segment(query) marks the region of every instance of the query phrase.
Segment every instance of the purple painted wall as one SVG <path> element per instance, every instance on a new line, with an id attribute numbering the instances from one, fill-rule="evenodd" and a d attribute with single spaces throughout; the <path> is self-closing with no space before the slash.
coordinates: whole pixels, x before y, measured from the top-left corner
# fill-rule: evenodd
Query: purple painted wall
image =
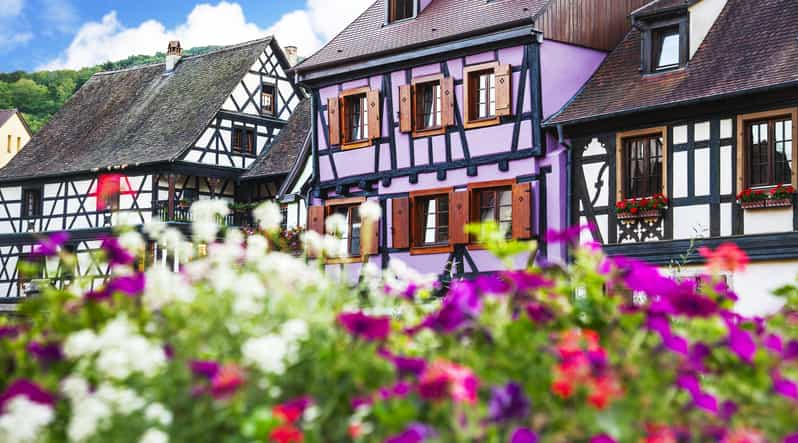
<path id="1" fill-rule="evenodd" d="M 339 178 L 343 178 L 416 166 L 437 165 L 446 163 L 446 135 L 413 139 L 410 134 L 401 133 L 398 126 L 399 100 L 398 87 L 408 83 L 407 79 L 441 73 L 440 63 L 410 68 L 390 74 L 391 91 L 381 91 L 392 94 L 392 109 L 384 109 L 382 115 L 382 137 L 390 136 L 390 117 L 395 123 L 396 165 L 391 164 L 390 143 L 382 143 L 378 146 L 345 151 L 327 149 L 325 135 L 320 131 L 318 141 L 319 150 L 322 154 L 319 161 L 321 183 L 334 181 L 332 160 Z M 416 190 L 452 187 L 464 191 L 468 184 L 495 180 L 508 179 L 535 174 L 544 166 L 551 166 L 552 172 L 547 175 L 547 195 L 546 220 L 548 228 L 563 229 L 567 226 L 566 209 L 567 153 L 552 134 L 546 134 L 546 157 L 532 157 L 510 161 L 507 171 L 501 172 L 497 162 L 477 167 L 477 176 L 469 177 L 465 168 L 447 171 L 445 180 L 439 180 L 435 172 L 418 174 L 418 182 L 412 185 L 408 177 L 393 178 L 389 187 L 380 182 L 378 189 L 380 195 L 399 195 Z M 541 46 L 541 65 L 543 113 L 547 117 L 559 110 L 587 81 L 604 58 L 606 53 L 546 40 Z M 466 130 L 465 135 L 471 158 L 510 152 L 513 138 L 514 121 L 490 127 Z M 463 111 L 463 66 L 497 61 L 517 67 L 523 64 L 524 47 L 518 46 L 449 60 L 445 64 L 456 83 L 455 90 L 460 115 Z M 532 109 L 532 75 L 521 76 L 521 72 L 513 72 L 513 113 L 529 113 Z M 439 273 L 444 267 L 449 254 L 416 255 L 398 253 L 391 255 L 405 261 L 417 269 Z M 319 91 L 321 102 L 326 105 L 328 98 L 337 97 L 340 91 L 365 86 L 382 90 L 383 76 L 374 76 L 324 88 Z M 471 250 L 470 254 L 481 272 L 499 269 L 501 264 L 482 250 Z M 520 126 L 517 149 L 521 151 L 533 148 L 532 121 L 524 120 Z M 460 136 L 457 132 L 450 134 L 451 160 L 464 160 L 465 154 Z M 537 220 L 540 209 L 539 183 L 532 181 L 536 233 L 541 229 Z M 562 248 L 549 246 L 550 259 L 564 259 L 566 255 Z M 391 244 L 391 200 L 388 204 L 388 244 Z M 517 97 L 521 83 L 526 82 L 524 97 Z M 319 117 L 319 128 L 326 127 L 325 114 Z M 379 161 L 375 158 L 379 149 Z M 375 172 L 375 160 L 378 168 Z"/>

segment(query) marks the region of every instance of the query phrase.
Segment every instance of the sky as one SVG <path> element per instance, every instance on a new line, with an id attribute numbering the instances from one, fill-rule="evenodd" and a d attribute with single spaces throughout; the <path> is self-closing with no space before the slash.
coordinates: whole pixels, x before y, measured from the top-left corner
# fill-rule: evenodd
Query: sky
<path id="1" fill-rule="evenodd" d="M 211 45 L 229 45 L 274 34 L 281 46 L 296 45 L 301 56 L 309 56 L 335 35 L 375 0 L 57 0 L 0 0 L 0 71 L 74 69 L 122 59 L 135 54 L 152 54 L 165 50 L 169 39 L 179 39 L 184 48 Z"/>

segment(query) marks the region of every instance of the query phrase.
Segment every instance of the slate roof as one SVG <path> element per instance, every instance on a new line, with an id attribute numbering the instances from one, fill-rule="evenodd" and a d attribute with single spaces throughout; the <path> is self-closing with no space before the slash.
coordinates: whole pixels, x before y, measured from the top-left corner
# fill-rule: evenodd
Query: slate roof
<path id="1" fill-rule="evenodd" d="M 377 0 L 369 8 L 319 51 L 298 65 L 295 69 L 300 72 L 311 70 L 324 66 L 356 60 L 419 46 L 425 46 L 474 34 L 507 28 L 524 23 L 531 23 L 533 17 L 543 10 L 550 0 L 435 0 L 413 19 L 384 26 L 386 0 Z"/>
<path id="2" fill-rule="evenodd" d="M 798 3 L 794 0 L 729 0 L 697 52 L 684 69 L 660 74 L 644 76 L 640 72 L 640 32 L 633 29 L 621 44 L 612 52 L 583 89 L 567 107 L 547 121 L 546 125 L 573 123 L 648 109 L 654 109 L 683 104 L 698 100 L 715 98 L 780 86 L 798 85 L 798 70 L 795 62 L 798 58 L 798 33 L 794 24 L 798 21 Z"/>
<path id="3" fill-rule="evenodd" d="M 103 167 L 163 162 L 177 159 L 198 138 L 240 80 L 271 41 L 271 37 L 220 49 L 203 55 L 184 57 L 171 75 L 164 75 L 165 67 L 162 63 L 111 72 L 99 73 L 90 78 L 9 164 L 0 170 L 0 180 L 10 180 L 84 172 Z"/>
<path id="4" fill-rule="evenodd" d="M 253 179 L 288 174 L 297 161 L 304 147 L 309 141 L 309 136 L 311 128 L 311 108 L 309 99 L 304 99 L 295 109 L 287 123 L 274 140 L 271 148 L 259 156 L 247 172 L 242 175 L 242 179 Z"/>

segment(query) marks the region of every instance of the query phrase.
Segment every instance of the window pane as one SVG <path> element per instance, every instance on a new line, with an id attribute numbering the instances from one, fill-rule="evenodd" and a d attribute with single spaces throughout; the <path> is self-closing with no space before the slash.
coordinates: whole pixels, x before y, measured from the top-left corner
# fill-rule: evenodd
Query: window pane
<path id="1" fill-rule="evenodd" d="M 680 40 L 678 28 L 674 28 L 654 34 L 657 40 L 655 44 L 659 49 L 659 53 L 656 55 L 656 69 L 671 67 L 679 64 Z"/>
<path id="2" fill-rule="evenodd" d="M 625 187 L 626 198 L 642 198 L 649 197 L 662 192 L 662 141 L 660 137 L 645 137 L 634 139 L 629 139 L 624 142 L 625 155 L 624 160 L 628 165 L 623 169 L 627 171 L 624 185 Z"/>
<path id="3" fill-rule="evenodd" d="M 418 119 L 418 129 L 425 129 L 439 127 L 441 123 L 441 107 L 440 86 L 439 82 L 421 84 L 417 86 L 417 91 L 418 97 L 416 102 Z"/>
<path id="4" fill-rule="evenodd" d="M 350 207 L 349 214 L 349 230 L 351 233 L 349 252 L 350 256 L 359 256 L 361 248 L 361 220 L 359 214 L 359 207 Z"/>
<path id="5" fill-rule="evenodd" d="M 750 137 L 749 142 L 750 144 L 749 155 L 750 186 L 762 186 L 770 184 L 770 171 L 771 167 L 770 162 L 768 124 L 767 122 L 753 123 L 750 128 Z"/>

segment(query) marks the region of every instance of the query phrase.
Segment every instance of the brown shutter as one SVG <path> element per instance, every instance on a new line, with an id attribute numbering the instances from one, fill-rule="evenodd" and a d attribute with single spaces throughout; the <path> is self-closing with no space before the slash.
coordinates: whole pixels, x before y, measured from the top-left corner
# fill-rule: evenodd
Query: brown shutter
<path id="1" fill-rule="evenodd" d="M 337 145 L 341 143 L 340 131 L 341 125 L 339 99 L 337 97 L 328 99 L 328 114 L 329 136 L 329 141 L 330 145 Z"/>
<path id="2" fill-rule="evenodd" d="M 379 248 L 379 235 L 380 225 L 379 220 L 365 221 L 364 219 L 364 223 L 371 223 L 371 230 L 372 240 L 368 244 L 368 249 L 364 249 L 363 252 L 366 255 L 374 255 L 378 254 Z"/>
<path id="3" fill-rule="evenodd" d="M 310 231 L 314 231 L 320 234 L 324 234 L 324 206 L 309 206 L 308 209 L 308 214 L 307 229 Z"/>
<path id="4" fill-rule="evenodd" d="M 507 116 L 512 115 L 512 70 L 510 64 L 502 64 L 497 67 L 495 71 L 496 83 L 496 116 Z"/>
<path id="5" fill-rule="evenodd" d="M 442 80 L 441 88 L 442 100 L 442 126 L 445 127 L 452 126 L 455 124 L 454 111 L 455 94 L 454 83 L 454 79 L 451 77 L 447 77 Z"/>
<path id="6" fill-rule="evenodd" d="M 368 119 L 369 129 L 369 137 L 372 139 L 377 139 L 381 138 L 381 110 L 380 91 L 376 90 L 370 90 L 367 94 L 367 101 L 369 109 Z"/>
<path id="7" fill-rule="evenodd" d="M 410 247 L 410 208 L 409 197 L 392 199 L 391 203 L 392 207 L 392 240 L 393 248 L 400 249 L 406 249 Z"/>
<path id="8" fill-rule="evenodd" d="M 465 191 L 461 192 L 453 192 L 450 192 L 449 212 L 450 226 L 449 225 L 450 241 L 453 244 L 465 244 L 469 243 L 469 235 L 465 233 L 465 227 L 469 221 L 469 192 Z"/>
<path id="9" fill-rule="evenodd" d="M 412 132 L 412 85 L 401 85 L 399 88 L 400 111 L 399 115 L 400 123 L 400 131 L 404 133 Z"/>
<path id="10" fill-rule="evenodd" d="M 530 239 L 532 236 L 531 216 L 532 212 L 532 204 L 531 183 L 513 184 L 512 195 L 513 202 L 512 207 L 512 236 L 516 239 Z"/>

